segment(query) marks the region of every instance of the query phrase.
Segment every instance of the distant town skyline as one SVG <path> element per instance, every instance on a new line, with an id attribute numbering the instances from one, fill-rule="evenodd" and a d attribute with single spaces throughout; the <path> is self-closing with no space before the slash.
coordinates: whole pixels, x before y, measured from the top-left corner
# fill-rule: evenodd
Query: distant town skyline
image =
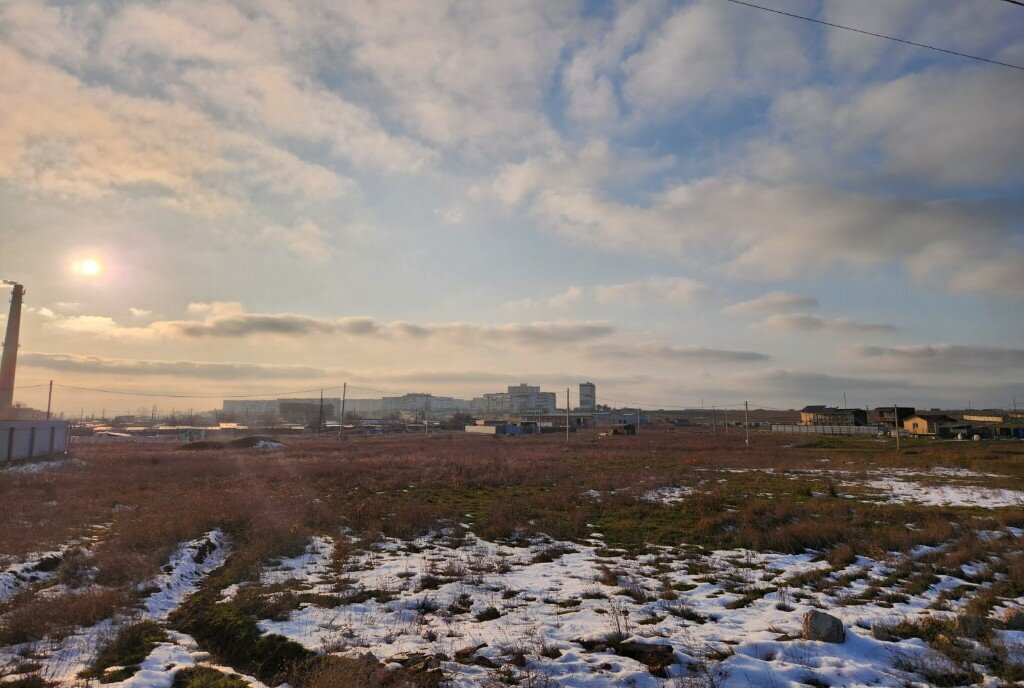
<path id="1" fill-rule="evenodd" d="M 16 401 L 45 407 L 47 380 L 57 380 L 56 410 L 217 407 L 222 396 L 267 395 L 335 385 L 467 397 L 525 380 L 555 393 L 593 379 L 600 397 L 655 407 L 753 403 L 783 408 L 819 404 L 855 406 L 1007 407 L 1024 392 L 1024 72 L 787 18 L 721 0 L 553 3 L 224 2 L 70 3 L 12 0 L 0 6 L 0 83 L 8 104 L 0 113 L 0 276 L 26 285 Z M 777 9 L 1014 64 L 1024 64 L 1024 8 L 988 0 L 770 0 Z M 174 395 L 129 397 L 94 390 Z"/>

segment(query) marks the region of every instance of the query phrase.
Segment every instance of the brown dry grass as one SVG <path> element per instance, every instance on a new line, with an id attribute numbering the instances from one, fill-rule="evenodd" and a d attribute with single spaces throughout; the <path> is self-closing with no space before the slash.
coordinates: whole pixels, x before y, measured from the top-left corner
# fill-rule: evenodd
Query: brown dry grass
<path id="1" fill-rule="evenodd" d="M 76 446 L 77 463 L 38 473 L 0 473 L 0 560 L 62 545 L 102 524 L 110 524 L 88 556 L 104 589 L 90 607 L 86 596 L 58 595 L 50 602 L 29 594 L 0 607 L 7 628 L 20 628 L 16 637 L 39 636 L 74 622 L 84 623 L 130 600 L 132 587 L 152 576 L 177 544 L 219 527 L 235 535 L 234 577 L 251 578 L 262 560 L 299 553 L 310 534 L 344 528 L 372 539 L 378 532 L 410 539 L 442 523 L 472 517 L 474 532 L 485 538 L 513 538 L 539 532 L 565 539 L 586 537 L 596 524 L 612 544 L 639 547 L 649 542 L 738 546 L 785 551 L 830 547 L 838 563 L 865 554 L 941 542 L 976 527 L 1024 523 L 1024 509 L 1003 509 L 994 516 L 961 510 L 873 505 L 810 493 L 828 493 L 828 477 L 793 480 L 756 473 L 714 473 L 723 468 L 817 469 L 824 465 L 858 471 L 885 466 L 923 468 L 935 465 L 969 467 L 1012 475 L 1011 486 L 1024 486 L 1024 447 L 1019 443 L 914 443 L 901 455 L 877 440 L 812 440 L 758 433 L 748 448 L 739 433 L 712 435 L 698 431 L 672 429 L 614 438 L 577 434 L 568 448 L 560 436 L 492 439 L 455 433 L 390 437 L 291 439 L 287 450 L 274 453 L 232 448 L 187 453 L 164 444 L 110 442 Z M 646 490 L 667 485 L 696 484 L 705 479 L 705 491 L 669 508 L 636 499 Z M 63 574 L 69 582 L 81 573 L 69 563 Z M 603 493 L 600 501 L 580 496 L 586 489 Z M 774 497 L 757 496 L 768 488 Z"/>

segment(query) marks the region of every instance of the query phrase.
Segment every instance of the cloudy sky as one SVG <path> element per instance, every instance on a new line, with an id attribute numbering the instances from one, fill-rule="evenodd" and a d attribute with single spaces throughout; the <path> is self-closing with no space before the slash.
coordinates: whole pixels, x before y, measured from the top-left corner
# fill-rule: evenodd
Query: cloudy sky
<path id="1" fill-rule="evenodd" d="M 249 394 L 348 383 L 363 388 L 472 396 L 526 379 L 554 390 L 590 378 L 600 397 L 662 405 L 753 403 L 783 406 L 817 403 L 951 405 L 1004 406 L 1024 392 L 1024 72 L 794 20 L 722 0 L 671 2 L 386 2 L 307 0 L 96 2 L 1 0 L 0 5 L 0 275 L 27 286 L 19 381 L 185 395 Z M 771 7 L 1024 66 L 1024 9 L 999 0 L 762 0 Z M 57 408 L 208 407 L 211 401 L 135 398 L 58 389 Z M 38 405 L 39 390 L 22 390 L 19 398 Z"/>

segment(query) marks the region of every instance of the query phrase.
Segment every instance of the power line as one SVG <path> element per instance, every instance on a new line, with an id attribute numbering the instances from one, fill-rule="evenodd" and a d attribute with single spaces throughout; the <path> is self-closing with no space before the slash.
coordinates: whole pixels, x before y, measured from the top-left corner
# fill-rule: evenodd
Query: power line
<path id="1" fill-rule="evenodd" d="M 1024 3 L 1019 0 L 1002 0 L 1005 2 L 1019 6 L 1024 7 Z"/>
<path id="2" fill-rule="evenodd" d="M 1024 66 L 1006 63 L 987 58 L 916 42 L 887 35 L 868 31 L 834 23 L 802 15 L 792 13 L 742 0 L 725 0 L 729 2 L 785 16 L 874 37 L 884 39 L 948 54 L 1024 71 Z M 1024 3 L 1013 0 L 1005 0 L 1014 4 L 1024 6 Z"/>
<path id="3" fill-rule="evenodd" d="M 36 388 L 42 387 L 46 387 L 49 383 L 39 383 L 41 384 L 25 385 L 9 387 L 0 387 L 0 391 L 16 390 Z"/>

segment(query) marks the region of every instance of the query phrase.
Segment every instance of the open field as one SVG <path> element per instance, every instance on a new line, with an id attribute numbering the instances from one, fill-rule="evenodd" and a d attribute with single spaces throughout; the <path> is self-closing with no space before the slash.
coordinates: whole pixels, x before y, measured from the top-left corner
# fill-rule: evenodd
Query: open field
<path id="1" fill-rule="evenodd" d="M 164 444 L 100 443 L 76 446 L 70 459 L 0 472 L 0 682 L 16 686 L 115 684 L 157 686 L 435 686 L 586 686 L 1009 685 L 1024 677 L 1024 443 L 908 441 L 899 454 L 887 440 L 754 435 L 748 448 L 739 432 L 717 435 L 678 429 L 647 432 L 637 437 L 557 436 L 498 438 L 450 434 L 355 438 L 289 439 L 283 448 L 185 450 Z M 815 608 L 843 621 L 844 643 L 802 639 L 801 620 Z"/>

